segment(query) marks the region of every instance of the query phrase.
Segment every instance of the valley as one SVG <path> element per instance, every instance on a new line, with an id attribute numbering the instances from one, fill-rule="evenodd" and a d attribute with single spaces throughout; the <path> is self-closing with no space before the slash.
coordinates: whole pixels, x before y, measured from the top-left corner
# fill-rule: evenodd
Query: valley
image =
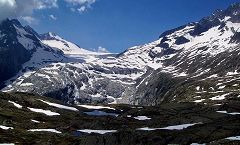
<path id="1" fill-rule="evenodd" d="M 52 32 L 40 34 L 29 26 L 23 26 L 18 19 L 5 19 L 0 22 L 0 133 L 0 143 L 24 144 L 46 144 L 117 145 L 166 145 L 170 144 L 197 145 L 216 145 L 220 144 L 235 145 L 240 143 L 240 46 L 240 3 L 234 3 L 224 10 L 217 10 L 209 16 L 203 18 L 197 22 L 191 22 L 163 33 L 156 40 L 146 44 L 129 48 L 118 54 L 107 52 L 99 52 L 88 50 Z"/>

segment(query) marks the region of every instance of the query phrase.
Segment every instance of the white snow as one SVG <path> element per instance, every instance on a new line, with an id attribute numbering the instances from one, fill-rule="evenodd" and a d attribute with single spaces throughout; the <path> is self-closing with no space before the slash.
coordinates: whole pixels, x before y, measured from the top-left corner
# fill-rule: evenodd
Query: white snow
<path id="1" fill-rule="evenodd" d="M 228 94 L 225 94 L 217 96 L 210 98 L 211 100 L 215 101 L 220 100 L 224 100 L 226 96 L 227 96 L 231 93 L 226 93 Z"/>
<path id="2" fill-rule="evenodd" d="M 240 136 L 235 136 L 226 138 L 224 139 L 235 141 L 240 141 Z"/>
<path id="3" fill-rule="evenodd" d="M 4 130 L 14 129 L 12 128 L 14 127 L 9 127 L 1 125 L 0 124 L 0 128 Z"/>
<path id="4" fill-rule="evenodd" d="M 212 106 L 221 106 L 223 104 L 215 104 Z"/>
<path id="5" fill-rule="evenodd" d="M 19 104 L 12 101 L 7 101 L 10 103 L 11 103 L 16 107 L 20 109 L 22 109 L 22 105 Z"/>
<path id="6" fill-rule="evenodd" d="M 196 103 L 200 103 L 204 101 L 205 101 L 205 99 L 202 99 L 198 100 L 193 101 Z"/>
<path id="7" fill-rule="evenodd" d="M 155 128 L 143 127 L 144 128 L 139 128 L 135 130 L 149 131 L 160 130 L 160 128 Z"/>
<path id="8" fill-rule="evenodd" d="M 53 37 L 57 40 L 43 40 L 42 42 L 47 45 L 51 47 L 57 48 L 63 51 L 65 55 L 66 54 L 70 55 L 85 54 L 95 54 L 94 52 L 90 51 L 87 50 L 79 47 L 77 45 L 65 40 L 59 36 L 52 36 L 54 35 L 50 36 Z"/>
<path id="9" fill-rule="evenodd" d="M 106 55 L 111 53 L 106 53 L 96 52 L 85 49 L 82 48 L 77 45 L 62 38 L 60 36 L 54 35 L 50 32 L 49 35 L 55 39 L 49 40 L 43 40 L 42 42 L 47 45 L 51 47 L 59 49 L 63 51 L 63 52 L 67 57 L 74 58 L 82 60 L 84 59 L 87 62 L 92 62 L 98 59 L 97 58 L 96 56 L 101 55 Z"/>
<path id="10" fill-rule="evenodd" d="M 32 119 L 31 121 L 35 123 L 40 123 L 40 121 L 34 120 Z"/>
<path id="11" fill-rule="evenodd" d="M 240 115 L 240 112 L 235 112 L 229 113 L 226 111 L 217 111 L 218 113 L 222 113 L 232 115 Z"/>
<path id="12" fill-rule="evenodd" d="M 29 83 L 22 83 L 20 86 L 24 87 L 33 86 L 35 84 Z"/>
<path id="13" fill-rule="evenodd" d="M 142 121 L 145 120 L 150 120 L 152 119 L 146 116 L 136 116 L 138 117 L 134 117 L 134 119 Z"/>
<path id="14" fill-rule="evenodd" d="M 192 124 L 184 124 L 180 125 L 170 126 L 162 128 L 148 128 L 150 127 L 138 128 L 137 130 L 151 131 L 158 130 L 182 130 L 189 127 L 193 126 L 197 124 L 202 124 L 200 123 L 194 123 Z"/>
<path id="15" fill-rule="evenodd" d="M 208 77 L 206 78 L 217 78 L 218 76 L 218 74 L 214 74 Z"/>
<path id="16" fill-rule="evenodd" d="M 176 76 L 183 77 L 189 75 L 184 72 L 181 73 Z"/>
<path id="17" fill-rule="evenodd" d="M 238 70 L 233 71 L 235 72 L 228 72 L 227 75 L 228 76 L 240 74 L 236 71 Z"/>
<path id="18" fill-rule="evenodd" d="M 108 103 L 109 105 L 113 104 L 117 104 L 117 99 L 111 96 L 107 96 L 108 99 L 115 100 L 112 102 Z"/>
<path id="19" fill-rule="evenodd" d="M 118 131 L 116 130 L 96 130 L 88 129 L 85 129 L 81 130 L 77 130 L 80 132 L 91 134 L 92 133 L 103 134 L 110 133 L 114 133 Z"/>
<path id="20" fill-rule="evenodd" d="M 47 110 L 32 108 L 28 107 L 28 109 L 34 112 L 41 113 L 42 113 L 48 116 L 52 116 L 61 115 L 59 113 L 53 112 L 49 110 Z"/>
<path id="21" fill-rule="evenodd" d="M 227 86 L 224 85 L 223 86 L 219 86 L 219 89 L 223 89 Z"/>
<path id="22" fill-rule="evenodd" d="M 102 109 L 106 109 L 115 110 L 117 109 L 105 106 L 100 106 L 86 105 L 79 105 L 77 106 L 89 109 L 97 109 L 95 110 Z"/>
<path id="23" fill-rule="evenodd" d="M 34 132 L 50 132 L 54 133 L 61 134 L 61 132 L 56 130 L 57 129 L 31 129 L 27 131 Z"/>
<path id="24" fill-rule="evenodd" d="M 73 107 L 70 107 L 63 105 L 55 103 L 48 102 L 43 100 L 39 100 L 49 105 L 50 106 L 52 106 L 57 108 L 69 110 L 74 111 L 79 111 L 79 110 Z"/>
<path id="25" fill-rule="evenodd" d="M 196 89 L 198 91 L 200 91 L 200 86 L 197 86 Z"/>
<path id="26" fill-rule="evenodd" d="M 170 126 L 162 128 L 160 129 L 167 130 L 182 130 L 189 127 L 193 126 L 197 124 L 201 124 L 199 123 L 194 123 L 192 124 L 184 124 L 180 125 Z"/>

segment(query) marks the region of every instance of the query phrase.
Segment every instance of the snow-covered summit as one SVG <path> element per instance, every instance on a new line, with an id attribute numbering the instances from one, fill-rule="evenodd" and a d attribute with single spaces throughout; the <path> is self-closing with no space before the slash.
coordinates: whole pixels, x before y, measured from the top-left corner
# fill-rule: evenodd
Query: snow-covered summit
<path id="1" fill-rule="evenodd" d="M 95 52 L 84 49 L 73 43 L 66 40 L 52 32 L 49 32 L 45 34 L 41 34 L 40 37 L 43 43 L 51 47 L 57 48 L 63 51 L 65 53 L 63 54 L 69 55 L 86 54 L 95 54 Z"/>

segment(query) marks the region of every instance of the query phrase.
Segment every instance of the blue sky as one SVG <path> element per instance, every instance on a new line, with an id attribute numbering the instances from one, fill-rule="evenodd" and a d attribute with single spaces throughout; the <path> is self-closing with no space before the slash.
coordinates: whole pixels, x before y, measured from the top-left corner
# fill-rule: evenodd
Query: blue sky
<path id="1" fill-rule="evenodd" d="M 33 17 L 37 20 L 30 25 L 40 33 L 51 31 L 56 33 L 68 40 L 76 43 L 80 46 L 87 49 L 96 49 L 100 46 L 106 48 L 111 52 L 121 52 L 130 47 L 147 43 L 156 40 L 161 33 L 169 29 L 174 28 L 189 22 L 197 21 L 203 17 L 211 14 L 215 9 L 224 9 L 234 2 L 240 2 L 237 0 L 98 0 L 90 5 L 82 12 L 77 11 L 77 5 L 71 5 L 62 0 L 60 0 L 57 7 L 49 9 L 37 10 L 33 12 Z M 48 16 L 52 15 L 57 19 L 54 20 Z M 75 12 L 71 9 L 71 8 L 75 8 Z"/>

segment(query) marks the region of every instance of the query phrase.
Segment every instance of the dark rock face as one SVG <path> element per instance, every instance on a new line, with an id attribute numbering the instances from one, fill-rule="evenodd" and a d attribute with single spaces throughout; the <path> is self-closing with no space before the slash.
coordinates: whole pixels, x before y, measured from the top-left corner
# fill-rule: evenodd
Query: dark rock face
<path id="1" fill-rule="evenodd" d="M 17 26 L 22 26 L 17 21 L 5 20 L 0 25 L 0 50 L 0 82 L 2 82 L 8 79 L 16 74 L 21 68 L 22 64 L 30 59 L 32 52 L 27 50 L 18 42 L 17 38 L 18 34 L 17 35 L 16 29 L 14 24 L 17 24 Z"/>
<path id="2" fill-rule="evenodd" d="M 167 37 L 163 37 L 159 45 L 156 46 L 164 48 L 166 49 L 169 48 L 169 44 L 165 42 L 169 40 Z"/>
<path id="3" fill-rule="evenodd" d="M 231 40 L 231 43 L 240 43 L 240 32 L 235 32 L 235 33 Z"/>
<path id="4" fill-rule="evenodd" d="M 187 26 L 188 25 L 185 25 L 181 26 L 177 28 L 166 31 L 161 34 L 159 38 L 162 38 L 175 32 L 176 31 L 180 30 Z M 190 25 L 194 25 L 192 24 L 187 24 Z"/>
<path id="5" fill-rule="evenodd" d="M 209 18 L 205 18 L 201 20 L 200 21 L 200 22 L 195 25 L 195 28 L 191 33 L 192 36 L 198 36 L 202 33 L 207 31 L 211 28 L 220 24 L 220 20 L 216 18 L 212 19 L 214 20 L 209 20 Z"/>
<path id="6" fill-rule="evenodd" d="M 36 36 L 38 38 L 42 37 L 32 28 L 28 25 L 24 27 L 24 31 L 25 30 L 29 33 Z M 35 38 L 34 38 L 35 40 L 37 39 Z"/>
<path id="7" fill-rule="evenodd" d="M 189 40 L 183 36 L 176 38 L 176 42 L 174 42 L 178 45 L 179 45 L 186 43 L 191 41 Z"/>

